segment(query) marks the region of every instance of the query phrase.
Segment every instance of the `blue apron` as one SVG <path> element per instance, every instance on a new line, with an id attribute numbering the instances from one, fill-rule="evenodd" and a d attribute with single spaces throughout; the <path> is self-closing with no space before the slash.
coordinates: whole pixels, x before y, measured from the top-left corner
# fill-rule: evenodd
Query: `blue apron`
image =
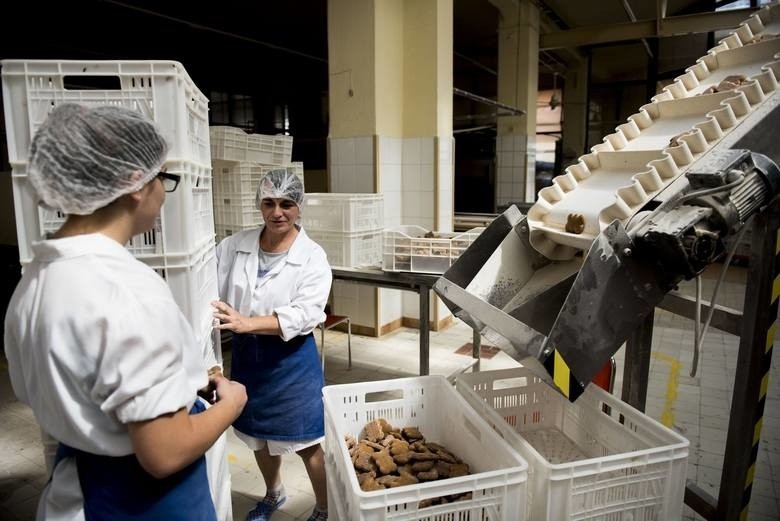
<path id="1" fill-rule="evenodd" d="M 324 380 L 313 335 L 309 333 L 292 339 L 286 342 L 276 335 L 233 334 L 231 378 L 246 386 L 248 401 L 242 413 L 232 426 L 240 432 L 259 439 L 285 441 L 308 441 L 324 436 L 324 411 L 322 399 Z"/>
<path id="2" fill-rule="evenodd" d="M 60 444 L 54 466 L 64 458 L 75 457 L 84 504 L 85 521 L 139 521 L 143 520 L 188 521 L 216 521 L 216 514 L 209 488 L 204 455 L 178 472 L 164 479 L 156 479 L 143 469 L 134 454 L 120 457 L 114 457 L 92 454 Z M 197 400 L 189 414 L 196 414 L 206 409 L 204 405 Z"/>

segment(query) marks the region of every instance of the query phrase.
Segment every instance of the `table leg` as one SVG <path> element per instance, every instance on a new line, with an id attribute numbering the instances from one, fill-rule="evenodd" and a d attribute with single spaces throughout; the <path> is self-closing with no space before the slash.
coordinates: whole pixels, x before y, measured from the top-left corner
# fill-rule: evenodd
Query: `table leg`
<path id="1" fill-rule="evenodd" d="M 420 366 L 420 375 L 429 375 L 429 364 L 430 348 L 429 343 L 430 339 L 429 328 L 429 288 L 425 287 L 418 288 L 419 296 L 419 312 L 420 358 L 419 362 Z"/>
<path id="2" fill-rule="evenodd" d="M 473 341 L 472 343 L 473 347 L 472 352 L 472 356 L 476 361 L 473 367 L 473 371 L 476 372 L 480 370 L 481 344 L 481 335 L 479 331 L 473 328 Z"/>

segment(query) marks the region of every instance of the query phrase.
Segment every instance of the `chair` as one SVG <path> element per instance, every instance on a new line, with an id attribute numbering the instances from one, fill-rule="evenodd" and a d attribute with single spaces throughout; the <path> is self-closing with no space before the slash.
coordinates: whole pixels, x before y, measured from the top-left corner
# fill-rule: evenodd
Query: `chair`
<path id="1" fill-rule="evenodd" d="M 352 362 L 351 359 L 351 321 L 349 317 L 339 315 L 327 314 L 325 321 L 319 324 L 318 326 L 321 330 L 321 361 L 323 373 L 324 373 L 325 334 L 325 331 L 343 323 L 347 323 L 348 347 L 348 369 L 351 369 Z"/>

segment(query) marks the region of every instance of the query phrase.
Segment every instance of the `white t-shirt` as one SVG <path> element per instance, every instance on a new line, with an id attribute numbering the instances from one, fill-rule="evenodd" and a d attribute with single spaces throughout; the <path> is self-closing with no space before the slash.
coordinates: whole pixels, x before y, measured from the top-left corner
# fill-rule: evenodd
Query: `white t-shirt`
<path id="1" fill-rule="evenodd" d="M 27 266 L 9 305 L 5 321 L 5 343 L 12 386 L 19 399 L 31 406 L 42 429 L 65 444 L 95 454 L 119 456 L 133 453 L 125 423 L 146 420 L 193 405 L 197 390 L 207 384 L 206 365 L 192 329 L 176 304 L 165 281 L 149 267 L 137 260 L 119 243 L 101 234 L 91 234 L 43 241 L 33 246 L 36 258 Z"/>

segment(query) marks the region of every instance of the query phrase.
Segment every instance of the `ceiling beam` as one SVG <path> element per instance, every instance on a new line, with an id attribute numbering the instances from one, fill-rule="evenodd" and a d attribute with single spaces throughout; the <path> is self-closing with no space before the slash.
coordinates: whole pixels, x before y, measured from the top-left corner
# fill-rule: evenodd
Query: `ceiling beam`
<path id="1" fill-rule="evenodd" d="M 708 32 L 716 30 L 735 28 L 758 9 L 748 8 L 728 11 L 704 13 L 622 23 L 616 23 L 605 25 L 580 27 L 563 31 L 558 31 L 540 35 L 540 50 L 548 50 L 647 38 L 673 36 Z"/>

